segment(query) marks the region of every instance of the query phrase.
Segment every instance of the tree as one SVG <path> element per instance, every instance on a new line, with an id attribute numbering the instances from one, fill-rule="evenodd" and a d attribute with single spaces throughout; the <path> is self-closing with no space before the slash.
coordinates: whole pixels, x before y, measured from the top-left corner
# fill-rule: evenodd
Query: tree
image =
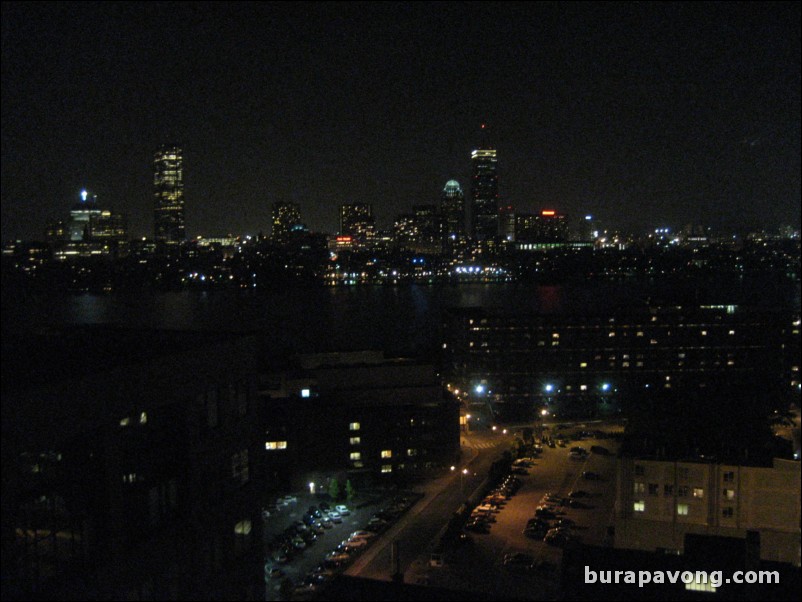
<path id="1" fill-rule="evenodd" d="M 348 502 L 351 502 L 356 495 L 356 491 L 352 484 L 352 483 L 349 478 L 346 482 L 346 494 Z"/>
<path id="2" fill-rule="evenodd" d="M 337 501 L 340 496 L 340 489 L 338 481 L 336 478 L 332 478 L 329 483 L 328 492 L 333 501 Z"/>

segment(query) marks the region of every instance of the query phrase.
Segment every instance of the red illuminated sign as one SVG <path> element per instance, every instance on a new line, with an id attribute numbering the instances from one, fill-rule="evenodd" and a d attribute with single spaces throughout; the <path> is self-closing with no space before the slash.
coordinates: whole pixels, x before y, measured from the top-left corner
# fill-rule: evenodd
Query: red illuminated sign
<path id="1" fill-rule="evenodd" d="M 556 211 L 552 210 L 542 210 L 541 215 L 544 216 L 554 216 L 556 215 Z"/>

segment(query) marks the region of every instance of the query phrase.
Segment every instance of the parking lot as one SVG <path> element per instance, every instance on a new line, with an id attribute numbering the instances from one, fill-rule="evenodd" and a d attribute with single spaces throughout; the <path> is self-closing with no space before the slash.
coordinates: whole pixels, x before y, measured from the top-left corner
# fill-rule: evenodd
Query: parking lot
<path id="1" fill-rule="evenodd" d="M 294 599 L 303 599 L 319 591 L 337 573 L 343 570 L 417 500 L 415 495 L 379 490 L 362 493 L 351 502 L 328 502 L 333 511 L 336 504 L 346 504 L 348 511 L 340 514 L 339 521 L 323 522 L 327 515 L 320 507 L 321 497 L 307 494 L 292 496 L 281 502 L 269 505 L 264 516 L 265 576 L 266 600 L 284 600 L 291 594 Z M 362 533 L 346 548 L 335 556 L 332 552 L 358 530 Z M 321 515 L 304 529 L 299 525 L 312 522 L 307 512 L 314 505 Z M 311 538 L 310 531 L 316 531 L 316 538 Z M 373 516 L 381 512 L 384 520 Z M 298 546 L 290 543 L 294 536 Z M 311 573 L 319 569 L 313 580 Z"/>
<path id="2" fill-rule="evenodd" d="M 493 513 L 488 532 L 471 531 L 471 543 L 457 545 L 448 550 L 442 567 L 426 567 L 424 581 L 433 585 L 459 589 L 476 589 L 523 599 L 552 599 L 558 594 L 559 574 L 563 546 L 576 541 L 598 545 L 608 545 L 612 542 L 607 528 L 612 524 L 615 493 L 615 459 L 618 443 L 602 434 L 602 438 L 588 437 L 567 442 L 565 447 L 544 445 L 542 452 L 529 467 L 521 466 L 528 474 L 515 474 L 521 481 L 521 488 Z M 553 538 L 552 545 L 543 542 L 543 533 L 525 535 L 524 530 L 540 505 L 547 505 L 554 515 L 547 518 L 550 527 L 561 518 L 573 522 L 565 531 L 568 543 L 561 536 Z M 572 447 L 583 447 L 587 454 L 571 453 Z M 561 500 L 573 492 L 575 501 Z M 570 435 L 583 429 L 576 428 L 565 432 Z M 549 493 L 552 497 L 550 503 L 544 499 Z"/>

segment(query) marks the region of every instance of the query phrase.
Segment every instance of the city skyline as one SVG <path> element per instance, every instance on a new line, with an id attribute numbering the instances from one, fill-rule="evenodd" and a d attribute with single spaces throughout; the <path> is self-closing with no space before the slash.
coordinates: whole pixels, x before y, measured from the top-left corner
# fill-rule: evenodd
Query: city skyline
<path id="1" fill-rule="evenodd" d="M 799 6 L 791 4 L 748 8 L 735 5 L 540 5 L 534 8 L 511 4 L 477 5 L 312 5 L 302 13 L 297 7 L 240 5 L 229 7 L 163 5 L 144 12 L 135 5 L 33 6 L 10 3 L 3 8 L 2 208 L 3 238 L 41 239 L 46 220 L 65 214 L 81 187 L 92 189 L 104 205 L 128 216 L 131 236 L 153 235 L 152 151 L 162 143 L 180 139 L 184 150 L 187 236 L 269 232 L 273 202 L 297 203 L 310 230 L 336 232 L 339 206 L 351 203 L 373 204 L 378 228 L 418 204 L 438 204 L 444 183 L 456 179 L 469 192 L 470 152 L 482 146 L 479 125 L 488 122 L 499 160 L 501 204 L 526 214 L 550 206 L 571 217 L 590 213 L 617 228 L 641 230 L 651 225 L 699 223 L 722 229 L 756 229 L 799 224 L 800 170 L 799 137 Z"/>

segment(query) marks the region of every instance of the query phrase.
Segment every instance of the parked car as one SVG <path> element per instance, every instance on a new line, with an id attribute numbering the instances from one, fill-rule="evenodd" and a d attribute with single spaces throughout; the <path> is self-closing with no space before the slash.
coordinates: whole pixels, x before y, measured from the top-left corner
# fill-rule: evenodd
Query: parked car
<path id="1" fill-rule="evenodd" d="M 594 507 L 588 504 L 572 498 L 568 500 L 567 504 L 570 508 L 579 509 L 591 509 Z"/>
<path id="2" fill-rule="evenodd" d="M 332 521 L 333 523 L 338 524 L 342 523 L 342 518 L 339 512 L 335 511 L 328 513 L 328 519 Z"/>
<path id="3" fill-rule="evenodd" d="M 375 533 L 365 530 L 358 530 L 351 533 L 350 538 L 356 538 L 356 537 L 368 539 L 375 537 Z"/>
<path id="4" fill-rule="evenodd" d="M 285 573 L 277 567 L 273 567 L 267 563 L 265 566 L 265 580 L 274 580 L 283 577 Z"/>
<path id="5" fill-rule="evenodd" d="M 347 516 L 350 515 L 350 511 L 348 507 L 344 505 L 339 505 L 335 506 L 335 511 L 339 513 L 343 516 Z"/>
<path id="6" fill-rule="evenodd" d="M 546 518 L 557 519 L 558 513 L 554 509 L 543 506 L 539 506 L 535 511 L 535 516 L 539 518 Z"/>
<path id="7" fill-rule="evenodd" d="M 480 533 L 489 533 L 490 529 L 489 525 L 486 521 L 478 520 L 471 520 L 466 524 L 465 529 L 473 532 Z"/>
<path id="8" fill-rule="evenodd" d="M 513 571 L 528 571 L 532 565 L 534 560 L 531 555 L 523 553 L 515 553 L 513 554 L 506 554 L 503 559 L 502 565 L 506 570 Z"/>
<path id="9" fill-rule="evenodd" d="M 575 540 L 567 531 L 560 529 L 553 529 L 548 532 L 544 538 L 545 543 L 558 547 L 564 547 Z"/>

